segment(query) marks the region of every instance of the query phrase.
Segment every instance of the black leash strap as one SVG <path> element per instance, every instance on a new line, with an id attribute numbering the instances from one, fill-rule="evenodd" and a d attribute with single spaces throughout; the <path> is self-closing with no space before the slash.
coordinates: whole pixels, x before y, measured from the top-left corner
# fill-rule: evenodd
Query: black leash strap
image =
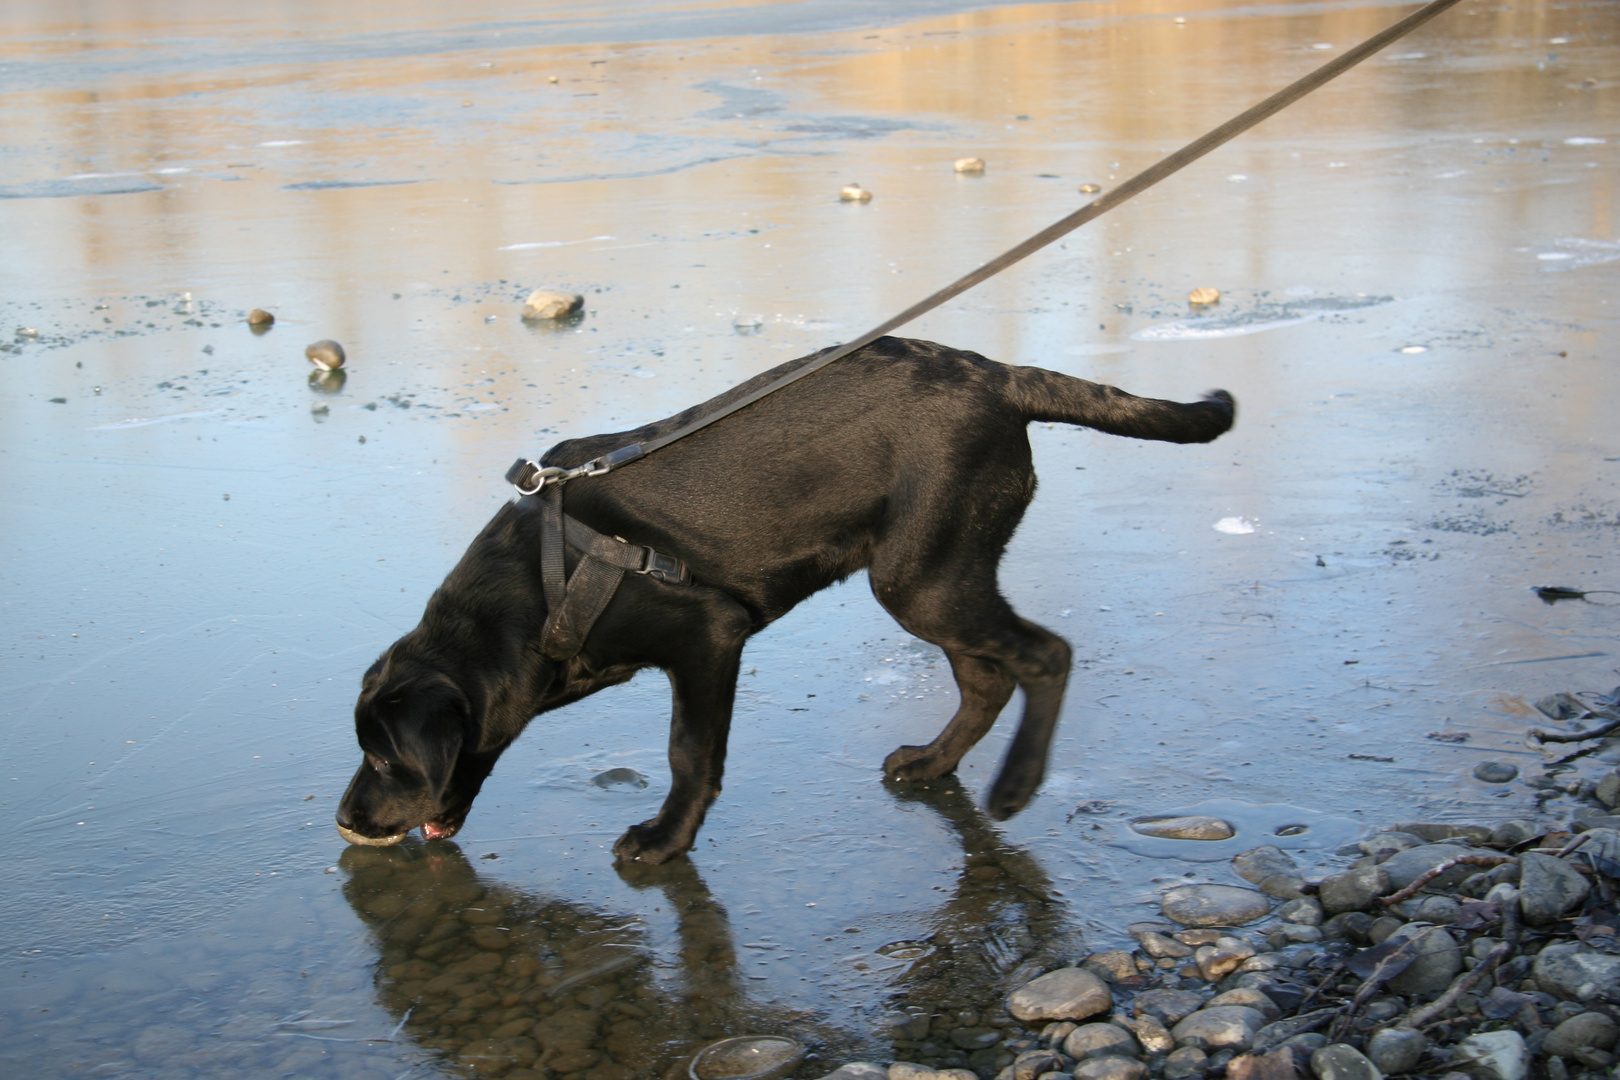
<path id="1" fill-rule="evenodd" d="M 670 584 L 688 584 L 692 578 L 684 562 L 650 548 L 602 534 L 563 512 L 561 485 L 547 484 L 541 493 L 541 580 L 548 613 L 539 644 L 542 652 L 552 659 L 564 660 L 579 654 L 589 633 L 628 572 L 645 575 Z M 566 573 L 564 544 L 582 553 L 571 578 Z"/>
<path id="2" fill-rule="evenodd" d="M 580 476 L 600 475 L 636 460 L 693 433 L 829 365 L 941 305 L 1151 187 L 1302 98 L 1456 4 L 1460 0 L 1433 0 L 1423 7 L 1163 159 L 1081 208 L 854 340 L 835 347 L 806 364 L 747 395 L 672 432 L 647 442 L 631 444 L 573 469 L 542 470 L 536 463 L 520 458 L 505 477 L 527 495 L 535 484 L 559 484 Z"/>

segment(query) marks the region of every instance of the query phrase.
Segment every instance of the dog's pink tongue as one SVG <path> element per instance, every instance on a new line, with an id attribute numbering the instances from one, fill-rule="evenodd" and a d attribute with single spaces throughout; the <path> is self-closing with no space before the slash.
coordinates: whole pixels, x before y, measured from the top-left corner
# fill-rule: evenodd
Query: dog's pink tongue
<path id="1" fill-rule="evenodd" d="M 430 841 L 449 838 L 455 834 L 455 828 L 430 822 L 425 824 L 420 828 L 425 839 Z"/>

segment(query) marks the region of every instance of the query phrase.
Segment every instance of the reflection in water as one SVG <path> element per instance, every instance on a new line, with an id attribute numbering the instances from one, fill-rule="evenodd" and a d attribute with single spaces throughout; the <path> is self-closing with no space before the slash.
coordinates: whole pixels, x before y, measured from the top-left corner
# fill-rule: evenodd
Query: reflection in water
<path id="1" fill-rule="evenodd" d="M 1000 997 L 1008 982 L 1050 964 L 1073 939 L 1064 908 L 1035 859 L 1001 839 L 958 782 L 891 787 L 901 800 L 928 804 L 958 833 L 966 859 L 957 886 L 930 918 L 928 938 L 890 943 L 855 965 L 891 982 L 898 1039 L 881 1049 L 869 1033 L 841 1031 L 804 1010 L 752 998 L 739 970 L 729 919 L 692 862 L 684 859 L 662 867 L 628 866 L 619 873 L 634 888 L 659 891 L 676 922 L 676 941 L 665 949 L 644 919 L 535 893 L 482 876 L 453 842 L 348 848 L 341 857 L 345 897 L 376 937 L 378 999 L 417 1044 L 474 1073 L 521 1078 L 550 1075 L 595 1080 L 653 1076 L 682 1077 L 693 1054 L 714 1040 L 750 1033 L 786 1035 L 811 1047 L 802 1074 L 818 1075 L 840 1061 L 865 1052 L 956 1065 L 971 1059 L 949 1036 L 965 1027 L 1014 1027 L 1004 1014 L 975 1012 Z M 978 1050 L 970 1063 L 989 1065 L 1001 1050 Z"/>
<path id="2" fill-rule="evenodd" d="M 630 884 L 661 890 L 678 923 L 677 971 L 667 971 L 642 919 L 535 894 L 480 876 L 453 843 L 437 844 L 349 849 L 340 864 L 348 875 L 344 896 L 375 933 L 380 952 L 377 980 L 380 1003 L 403 1020 L 403 1031 L 422 1046 L 479 1074 L 519 1077 L 553 1075 L 603 1080 L 660 1075 L 683 1076 L 686 1061 L 708 1041 L 742 1033 L 788 1031 L 816 1047 L 840 1047 L 851 1042 L 800 1011 L 751 1002 L 737 984 L 735 952 L 726 915 L 689 861 L 645 869 Z"/>

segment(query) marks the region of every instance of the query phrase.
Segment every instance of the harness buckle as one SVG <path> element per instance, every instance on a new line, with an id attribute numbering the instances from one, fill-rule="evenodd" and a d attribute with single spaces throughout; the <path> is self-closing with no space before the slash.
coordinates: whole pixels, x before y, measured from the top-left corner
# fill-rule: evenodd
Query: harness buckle
<path id="1" fill-rule="evenodd" d="M 533 495 L 542 490 L 546 484 L 564 475 L 565 470 L 555 467 L 543 467 L 531 460 L 520 459 L 506 472 L 505 479 L 514 486 L 520 495 Z"/>
<path id="2" fill-rule="evenodd" d="M 643 567 L 635 572 L 669 584 L 686 584 L 690 578 L 685 566 L 680 560 L 649 547 L 644 547 L 645 559 Z"/>

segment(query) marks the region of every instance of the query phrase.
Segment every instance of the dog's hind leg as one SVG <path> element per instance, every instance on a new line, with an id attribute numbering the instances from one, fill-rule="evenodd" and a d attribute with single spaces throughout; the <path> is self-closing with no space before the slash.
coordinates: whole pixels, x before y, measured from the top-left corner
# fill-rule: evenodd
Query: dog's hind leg
<path id="1" fill-rule="evenodd" d="M 1060 711 L 1070 667 L 1071 651 L 1065 640 L 1016 614 L 999 593 L 992 574 L 930 575 L 889 569 L 874 562 L 872 573 L 874 595 L 908 631 L 943 648 L 950 658 L 962 692 L 962 705 L 947 727 L 927 747 L 901 747 L 885 761 L 885 773 L 898 779 L 925 779 L 949 774 L 968 750 L 988 731 L 1015 684 L 1025 692 L 1023 717 L 987 801 L 988 811 L 1001 820 L 1025 807 L 1044 776 L 1046 757 Z"/>

